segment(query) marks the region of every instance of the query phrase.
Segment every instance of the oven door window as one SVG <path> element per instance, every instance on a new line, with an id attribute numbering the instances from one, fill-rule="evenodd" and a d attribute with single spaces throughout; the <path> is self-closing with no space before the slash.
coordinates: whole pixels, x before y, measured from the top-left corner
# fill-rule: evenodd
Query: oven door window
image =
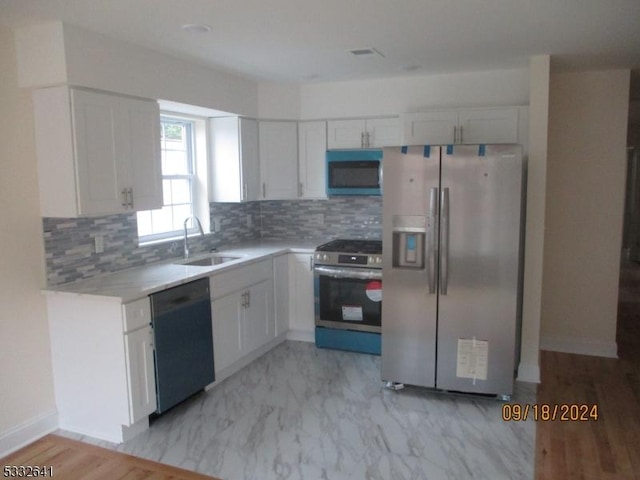
<path id="1" fill-rule="evenodd" d="M 349 278 L 337 278 L 325 275 L 319 275 L 319 312 L 321 320 L 339 322 L 347 324 L 351 324 L 355 327 L 359 325 L 375 326 L 379 327 L 381 323 L 381 284 L 379 280 Z"/>

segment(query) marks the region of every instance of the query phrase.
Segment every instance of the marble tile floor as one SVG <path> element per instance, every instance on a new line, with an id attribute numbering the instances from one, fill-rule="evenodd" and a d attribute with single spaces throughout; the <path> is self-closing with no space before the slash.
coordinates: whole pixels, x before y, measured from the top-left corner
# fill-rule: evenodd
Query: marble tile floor
<path id="1" fill-rule="evenodd" d="M 230 480 L 313 479 L 336 480 L 351 479 L 392 480 L 413 479 L 533 479 L 535 426 L 532 420 L 524 422 L 503 422 L 501 414 L 502 403 L 494 399 L 444 394 L 420 388 L 408 388 L 395 392 L 384 388 L 380 378 L 380 357 L 317 348 L 312 344 L 288 340 L 209 391 L 195 396 L 155 420 L 148 431 L 125 444 L 117 445 L 63 432 L 58 433 L 133 455 Z M 534 385 L 518 383 L 512 402 L 534 403 L 536 394 Z"/>

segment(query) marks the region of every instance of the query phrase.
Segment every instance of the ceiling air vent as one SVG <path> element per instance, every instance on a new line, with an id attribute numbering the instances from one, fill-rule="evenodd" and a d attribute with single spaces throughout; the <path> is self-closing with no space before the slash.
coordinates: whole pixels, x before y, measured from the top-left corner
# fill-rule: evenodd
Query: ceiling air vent
<path id="1" fill-rule="evenodd" d="M 349 52 L 355 56 L 373 56 L 378 55 L 376 56 L 384 57 L 377 49 L 373 48 L 361 48 L 357 49 L 349 50 L 351 51 Z"/>

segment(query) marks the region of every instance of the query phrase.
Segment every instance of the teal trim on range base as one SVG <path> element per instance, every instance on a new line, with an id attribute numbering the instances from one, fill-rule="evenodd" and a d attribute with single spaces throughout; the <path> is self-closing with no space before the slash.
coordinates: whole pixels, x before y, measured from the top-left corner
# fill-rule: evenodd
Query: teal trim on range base
<path id="1" fill-rule="evenodd" d="M 334 329 L 322 327 L 316 327 L 315 336 L 315 342 L 317 347 L 351 351 L 376 355 L 381 355 L 381 335 L 377 333 L 363 332 L 347 330 Z"/>

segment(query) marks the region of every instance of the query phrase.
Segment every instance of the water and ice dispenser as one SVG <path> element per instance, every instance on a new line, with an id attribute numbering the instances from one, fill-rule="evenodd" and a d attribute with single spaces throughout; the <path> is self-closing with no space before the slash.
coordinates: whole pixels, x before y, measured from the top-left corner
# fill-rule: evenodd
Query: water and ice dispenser
<path id="1" fill-rule="evenodd" d="M 425 244 L 427 225 L 427 217 L 421 216 L 394 215 L 393 220 L 393 258 L 392 260 L 394 268 L 410 268 L 421 269 L 425 267 Z"/>

